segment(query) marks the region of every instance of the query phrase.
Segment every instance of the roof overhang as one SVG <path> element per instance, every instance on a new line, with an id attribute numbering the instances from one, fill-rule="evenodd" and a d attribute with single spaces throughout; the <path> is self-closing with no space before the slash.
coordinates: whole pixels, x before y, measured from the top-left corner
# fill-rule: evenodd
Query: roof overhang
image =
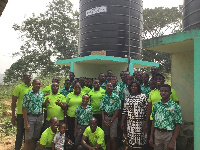
<path id="1" fill-rule="evenodd" d="M 8 0 L 0 0 L 0 16 L 1 16 L 5 8 L 7 3 L 8 3 Z"/>

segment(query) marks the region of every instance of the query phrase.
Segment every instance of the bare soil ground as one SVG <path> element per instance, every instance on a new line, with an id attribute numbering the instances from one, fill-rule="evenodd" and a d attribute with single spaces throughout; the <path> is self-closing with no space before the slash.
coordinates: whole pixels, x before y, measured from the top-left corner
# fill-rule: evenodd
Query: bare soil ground
<path id="1" fill-rule="evenodd" d="M 8 136 L 6 136 L 2 137 L 1 135 L 3 134 L 0 134 L 0 146 L 0 150 L 14 150 L 15 136 L 15 134 Z"/>

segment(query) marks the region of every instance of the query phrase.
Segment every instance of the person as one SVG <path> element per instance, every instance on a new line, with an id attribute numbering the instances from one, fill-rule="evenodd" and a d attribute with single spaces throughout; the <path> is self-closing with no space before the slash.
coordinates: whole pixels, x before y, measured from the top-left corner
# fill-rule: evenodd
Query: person
<path id="1" fill-rule="evenodd" d="M 117 118 L 120 108 L 121 110 L 121 102 L 119 98 L 120 97 L 111 91 L 113 91 L 113 87 L 112 83 L 108 82 L 106 86 L 106 92 L 107 92 L 102 99 L 100 104 L 100 108 L 102 116 L 102 123 L 103 121 L 102 127 L 105 133 L 106 137 L 107 144 L 106 149 L 109 150 L 113 150 L 117 149 L 116 136 L 117 138 L 117 132 L 118 116 Z"/>
<path id="2" fill-rule="evenodd" d="M 118 79 L 117 81 L 117 76 L 113 75 L 111 78 L 111 82 L 113 85 L 113 91 L 111 91 L 119 96 L 120 94 L 120 90 L 121 92 L 120 86 L 117 85 Z"/>
<path id="3" fill-rule="evenodd" d="M 92 107 L 88 105 L 89 100 L 89 96 L 87 95 L 83 95 L 82 100 L 82 104 L 78 106 L 77 107 L 75 111 L 75 124 L 74 128 L 75 144 L 75 149 L 77 149 L 77 148 L 81 143 L 81 139 L 84 131 L 89 124 L 89 119 L 93 117 L 93 111 Z"/>
<path id="4" fill-rule="evenodd" d="M 98 121 L 97 125 L 100 127 L 102 126 L 102 121 L 101 110 L 99 109 L 101 101 L 101 100 L 105 94 L 105 90 L 104 89 L 100 87 L 100 84 L 98 79 L 95 79 L 93 82 L 93 87 L 94 87 L 88 94 L 90 98 L 90 102 L 89 103 L 92 107 L 93 111 L 93 115 Z"/>
<path id="5" fill-rule="evenodd" d="M 149 86 L 151 90 L 151 91 L 155 89 L 156 88 L 155 83 L 153 79 L 152 79 L 150 80 L 149 81 Z"/>
<path id="6" fill-rule="evenodd" d="M 93 85 L 93 79 L 92 78 L 88 78 L 87 81 L 87 87 L 91 89 L 93 89 L 92 83 Z"/>
<path id="7" fill-rule="evenodd" d="M 106 88 L 106 83 L 105 85 L 106 79 L 105 74 L 101 73 L 100 73 L 98 78 L 99 80 L 100 87 L 105 90 Z"/>
<path id="8" fill-rule="evenodd" d="M 59 93 L 58 94 L 59 84 L 57 82 L 53 82 L 55 83 L 52 83 L 51 89 L 52 93 L 50 93 L 50 95 L 45 96 L 44 100 L 43 101 L 43 107 L 46 108 L 47 112 L 47 117 L 46 119 L 47 121 L 45 125 L 45 129 L 49 127 L 49 124 L 50 118 L 55 117 L 57 117 L 59 121 L 63 121 L 64 123 L 64 111 L 66 107 L 66 103 L 65 96 Z"/>
<path id="9" fill-rule="evenodd" d="M 42 92 L 39 90 L 41 86 L 41 83 L 39 79 L 34 79 L 32 83 L 33 88 L 32 89 L 32 90 L 26 93 L 23 98 L 22 108 L 24 121 L 25 135 L 25 141 L 24 150 L 34 150 L 37 140 L 39 140 L 40 136 L 40 131 L 42 127 L 43 116 L 42 113 L 42 104 L 44 96 Z"/>
<path id="10" fill-rule="evenodd" d="M 74 82 L 75 76 L 73 72 L 72 72 L 69 73 L 69 78 L 72 85 L 73 80 Z"/>
<path id="11" fill-rule="evenodd" d="M 141 86 L 142 93 L 146 95 L 147 99 L 149 96 L 149 94 L 151 91 L 149 84 L 149 74 L 145 72 L 145 73 L 142 74 L 141 79 L 143 84 Z"/>
<path id="12" fill-rule="evenodd" d="M 104 132 L 101 128 L 97 126 L 97 119 L 93 117 L 89 120 L 89 125 L 85 130 L 82 137 L 81 144 L 78 148 L 78 150 L 87 150 L 85 149 L 94 150 L 106 150 L 105 142 L 104 137 Z"/>
<path id="13" fill-rule="evenodd" d="M 127 117 L 127 134 L 129 150 L 136 149 L 142 149 L 145 143 L 144 138 L 145 132 L 144 134 L 143 127 L 146 117 L 147 108 L 148 102 L 146 97 L 145 94 L 142 94 L 141 88 L 139 83 L 137 82 L 132 82 L 128 87 L 130 94 L 125 100 L 122 114 L 122 118 L 121 127 L 123 131 L 124 129 L 124 123 L 126 115 Z"/>
<path id="14" fill-rule="evenodd" d="M 44 96 L 49 95 L 51 95 L 49 94 L 53 91 L 51 91 L 52 89 L 51 88 L 52 84 L 49 85 L 45 87 L 44 86 L 43 92 Z M 53 77 L 52 82 L 53 84 L 54 82 L 58 83 L 59 86 L 60 79 L 59 77 Z M 59 87 L 58 92 L 60 92 L 60 87 Z"/>
<path id="15" fill-rule="evenodd" d="M 176 149 L 176 139 L 179 133 L 181 124 L 182 124 L 182 120 L 181 109 L 180 105 L 179 105 L 170 99 L 171 91 L 171 86 L 167 84 L 162 84 L 160 90 L 161 100 L 153 105 L 153 110 L 152 115 L 153 121 L 152 123 L 151 134 L 149 142 L 151 146 L 154 146 L 154 149 L 158 150 L 175 149 Z M 153 143 L 153 138 L 155 138 L 155 146 Z"/>
<path id="16" fill-rule="evenodd" d="M 153 77 L 156 87 L 156 88 L 150 92 L 148 100 L 147 116 L 146 119 L 145 126 L 144 128 L 147 133 L 148 131 L 148 137 L 147 139 L 149 140 L 151 133 L 151 128 L 153 119 L 151 114 L 152 112 L 153 106 L 156 102 L 160 101 L 161 97 L 162 98 L 160 94 L 160 89 L 162 85 L 163 85 L 165 81 L 165 77 L 162 74 L 158 73 L 154 75 L 154 79 Z M 170 96 L 170 99 L 175 102 L 178 103 L 179 101 L 177 94 L 175 90 L 171 88 L 171 92 L 172 92 Z M 149 149 L 151 149 L 150 146 Z"/>
<path id="17" fill-rule="evenodd" d="M 24 122 L 22 110 L 22 105 L 23 97 L 26 93 L 32 89 L 31 80 L 31 75 L 27 72 L 23 74 L 23 83 L 20 84 L 15 87 L 13 92 L 12 99 L 11 109 L 12 111 L 12 115 L 11 122 L 14 126 L 17 121 L 17 131 L 15 143 L 15 150 L 20 150 L 22 145 L 22 143 L 24 132 Z M 15 115 L 15 109 L 17 105 L 17 118 Z"/>
<path id="18" fill-rule="evenodd" d="M 79 84 L 80 82 L 82 92 L 86 93 L 87 95 L 89 93 L 91 89 L 86 86 L 85 83 L 85 78 L 84 77 L 80 77 L 79 80 Z"/>
<path id="19" fill-rule="evenodd" d="M 149 79 L 153 79 L 155 74 L 159 73 L 158 72 L 158 68 L 156 66 L 152 66 L 151 69 L 151 73 L 152 77 Z"/>
<path id="20" fill-rule="evenodd" d="M 112 70 L 107 70 L 107 77 L 112 77 L 113 73 L 112 74 Z"/>
<path id="21" fill-rule="evenodd" d="M 82 99 L 83 95 L 87 94 L 83 92 L 82 93 L 81 86 L 78 81 L 74 86 L 74 91 L 68 94 L 67 98 L 66 96 L 66 101 L 67 105 L 66 109 L 67 115 L 66 113 L 67 118 L 69 137 L 72 141 L 73 143 L 75 142 L 74 133 L 75 116 L 75 113 L 76 107 L 82 104 Z"/>
<path id="22" fill-rule="evenodd" d="M 67 125 L 63 122 L 62 122 L 60 123 L 59 124 L 59 132 L 56 133 L 53 139 L 52 144 L 52 150 L 64 150 L 64 146 L 66 141 L 71 144 L 73 145 L 72 141 L 65 136 L 66 126 Z"/>
<path id="23" fill-rule="evenodd" d="M 52 142 L 55 135 L 56 134 L 59 123 L 59 121 L 57 117 L 51 117 L 49 123 L 50 127 L 47 128 L 42 134 L 40 140 L 40 150 L 52 150 Z"/>
<path id="24" fill-rule="evenodd" d="M 65 86 L 64 88 L 60 90 L 60 94 L 64 95 L 66 98 L 67 96 L 70 92 L 72 92 L 70 88 L 71 83 L 69 79 L 68 79 L 66 80 L 65 81 L 64 87 Z"/>
<path id="25" fill-rule="evenodd" d="M 137 75 L 136 78 L 137 82 L 139 82 L 141 86 L 142 82 L 141 76 L 142 78 L 142 72 L 141 71 L 137 71 Z"/>
<path id="26" fill-rule="evenodd" d="M 120 74 L 121 82 L 119 84 L 120 89 L 122 89 L 124 87 L 125 83 L 125 79 L 124 72 L 126 71 L 121 71 Z"/>

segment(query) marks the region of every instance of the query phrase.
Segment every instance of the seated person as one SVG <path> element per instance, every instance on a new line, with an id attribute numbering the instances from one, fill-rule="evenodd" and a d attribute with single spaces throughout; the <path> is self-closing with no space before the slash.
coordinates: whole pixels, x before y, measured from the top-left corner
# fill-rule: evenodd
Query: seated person
<path id="1" fill-rule="evenodd" d="M 83 145 L 79 145 L 78 150 L 88 150 L 92 149 L 99 150 L 104 150 L 106 149 L 104 137 L 104 132 L 101 128 L 97 126 L 97 122 L 96 118 L 92 117 L 89 121 L 89 125 L 85 130 L 82 137 L 81 144 Z"/>

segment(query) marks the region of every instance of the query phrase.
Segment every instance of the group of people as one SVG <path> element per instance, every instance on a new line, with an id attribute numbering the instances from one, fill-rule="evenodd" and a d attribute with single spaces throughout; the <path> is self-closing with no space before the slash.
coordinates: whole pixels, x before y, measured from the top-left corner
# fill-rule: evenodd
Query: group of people
<path id="1" fill-rule="evenodd" d="M 53 77 L 51 85 L 47 86 L 40 92 L 41 82 L 39 79 L 34 79 L 31 85 L 31 76 L 28 72 L 23 75 L 23 83 L 15 87 L 12 98 L 12 117 L 11 121 L 13 125 L 17 122 L 17 132 L 15 144 L 15 149 L 20 150 L 25 128 L 25 139 L 24 150 L 30 150 L 35 149 L 37 141 L 39 140 L 41 150 L 49 149 L 58 150 L 63 150 L 69 147 L 78 150 L 83 150 L 87 149 L 92 150 L 116 150 L 123 145 L 122 140 L 127 141 L 129 150 L 136 149 L 150 150 L 154 148 L 155 150 L 176 149 L 176 139 L 179 133 L 180 127 L 182 123 L 181 108 L 178 104 L 179 100 L 176 91 L 169 85 L 164 83 L 166 78 L 158 72 L 158 68 L 154 66 L 151 69 L 151 79 L 147 72 L 135 71 L 133 75 L 126 71 L 121 71 L 120 76 L 122 82 L 118 82 L 117 76 L 113 75 L 112 70 L 108 70 L 106 75 L 102 73 L 95 79 L 83 77 L 75 78 L 74 72 L 70 72 L 69 79 L 65 79 L 64 88 L 61 88 L 59 77 Z M 17 118 L 15 115 L 15 109 L 17 105 Z"/>

